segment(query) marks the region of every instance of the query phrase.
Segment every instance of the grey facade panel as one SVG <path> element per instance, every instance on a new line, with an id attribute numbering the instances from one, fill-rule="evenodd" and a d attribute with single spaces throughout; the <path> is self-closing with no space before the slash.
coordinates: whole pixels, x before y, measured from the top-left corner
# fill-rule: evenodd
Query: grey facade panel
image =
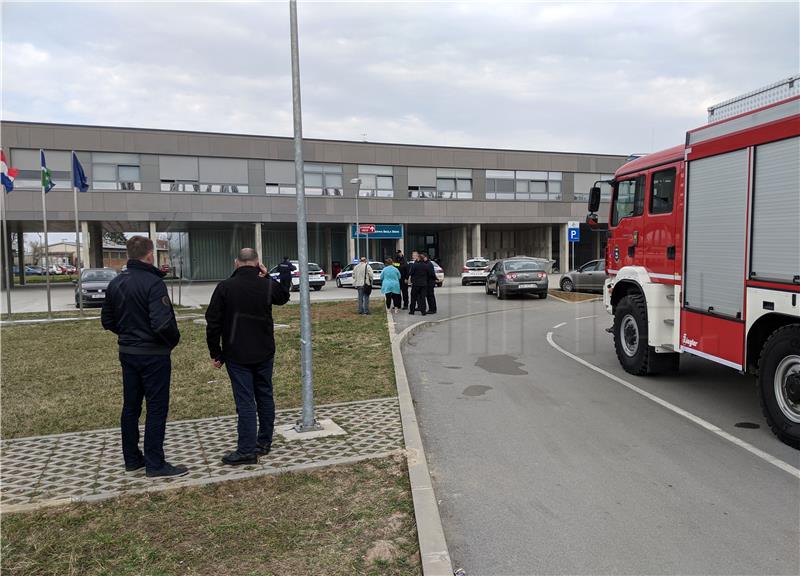
<path id="1" fill-rule="evenodd" d="M 198 157 L 188 156 L 171 156 L 159 155 L 160 179 L 165 180 L 180 180 L 195 181 L 199 180 L 199 161 Z"/>
<path id="2" fill-rule="evenodd" d="M 293 162 L 267 160 L 265 163 L 265 182 L 288 184 L 295 184 L 295 167 Z"/>
<path id="3" fill-rule="evenodd" d="M 199 159 L 199 171 L 200 181 L 204 183 L 239 184 L 248 184 L 248 178 L 247 161 L 238 159 L 203 157 Z"/>
<path id="4" fill-rule="evenodd" d="M 408 167 L 408 186 L 436 186 L 436 168 L 430 168 Z"/>
<path id="5" fill-rule="evenodd" d="M 758 278 L 791 281 L 800 275 L 800 180 L 800 136 L 785 140 L 759 146 L 755 149 L 755 172 L 753 198 L 752 262 L 751 273 Z"/>
<path id="6" fill-rule="evenodd" d="M 686 243 L 684 290 L 685 306 L 696 310 L 709 311 L 733 317 L 742 314 L 743 303 L 745 231 L 748 175 L 748 153 L 746 149 L 689 162 L 688 167 Z"/>

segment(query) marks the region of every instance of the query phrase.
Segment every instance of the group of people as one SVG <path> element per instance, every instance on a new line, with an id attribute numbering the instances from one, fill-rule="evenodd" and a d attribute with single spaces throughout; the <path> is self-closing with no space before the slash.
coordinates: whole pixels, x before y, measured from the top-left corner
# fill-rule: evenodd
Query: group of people
<path id="1" fill-rule="evenodd" d="M 146 476 L 151 478 L 181 476 L 188 473 L 187 467 L 166 461 L 163 447 L 169 404 L 171 373 L 171 351 L 179 344 L 180 334 L 174 312 L 161 271 L 154 266 L 154 246 L 151 239 L 135 235 L 127 241 L 128 267 L 109 283 L 101 317 L 102 327 L 117 334 L 123 385 L 123 405 L 120 419 L 123 457 L 126 471 L 133 472 L 144 468 Z M 254 464 L 271 450 L 275 416 L 272 381 L 275 348 L 272 306 L 285 304 L 289 299 L 292 269 L 289 270 L 288 284 L 271 279 L 254 248 L 243 248 L 238 255 L 232 275 L 217 285 L 205 315 L 207 323 L 206 335 L 211 364 L 217 369 L 225 366 L 230 377 L 238 419 L 238 447 L 224 456 L 221 461 L 227 465 Z M 143 451 L 139 448 L 139 421 L 144 399 L 147 407 Z"/>
<path id="2" fill-rule="evenodd" d="M 402 251 L 398 250 L 394 258 L 387 258 L 384 262 L 385 266 L 380 273 L 381 291 L 385 298 L 386 309 L 395 314 L 400 310 L 408 310 L 412 316 L 418 310 L 422 315 L 435 314 L 437 310 L 435 288 L 437 280 L 434 265 L 425 252 L 412 251 L 411 260 L 407 260 Z M 353 272 L 353 284 L 358 290 L 358 314 L 369 315 L 369 300 L 372 290 L 375 273 L 365 257 L 361 257 Z"/>

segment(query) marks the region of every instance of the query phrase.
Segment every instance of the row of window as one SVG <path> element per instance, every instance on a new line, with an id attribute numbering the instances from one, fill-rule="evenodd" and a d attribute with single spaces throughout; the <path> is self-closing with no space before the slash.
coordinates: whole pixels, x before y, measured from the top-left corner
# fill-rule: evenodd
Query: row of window
<path id="1" fill-rule="evenodd" d="M 617 193 L 612 209 L 611 225 L 616 226 L 623 218 L 643 215 L 645 203 L 645 175 L 629 180 L 623 180 L 617 183 Z M 652 215 L 672 213 L 676 174 L 676 170 L 672 168 L 653 173 L 651 180 L 648 213 Z"/>
<path id="2" fill-rule="evenodd" d="M 562 172 L 532 171 L 512 171 L 486 170 L 486 198 L 492 200 L 561 200 L 561 194 Z"/>

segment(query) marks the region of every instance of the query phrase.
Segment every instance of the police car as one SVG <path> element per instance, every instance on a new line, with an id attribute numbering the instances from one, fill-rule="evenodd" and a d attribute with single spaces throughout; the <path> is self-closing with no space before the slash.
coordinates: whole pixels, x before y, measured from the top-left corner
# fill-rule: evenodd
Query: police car
<path id="1" fill-rule="evenodd" d="M 309 282 L 310 287 L 317 291 L 322 289 L 326 283 L 324 270 L 317 263 L 308 262 Z M 292 273 L 292 283 L 291 290 L 295 291 L 299 290 L 300 277 L 299 264 L 298 260 L 290 260 L 295 269 Z M 269 270 L 269 274 L 274 280 L 279 281 L 278 265 Z"/>
<path id="2" fill-rule="evenodd" d="M 347 265 L 336 277 L 336 283 L 337 287 L 353 287 L 353 270 L 358 262 Z M 373 271 L 373 286 L 380 286 L 381 284 L 380 275 L 385 265 L 381 262 L 371 261 L 369 264 Z"/>

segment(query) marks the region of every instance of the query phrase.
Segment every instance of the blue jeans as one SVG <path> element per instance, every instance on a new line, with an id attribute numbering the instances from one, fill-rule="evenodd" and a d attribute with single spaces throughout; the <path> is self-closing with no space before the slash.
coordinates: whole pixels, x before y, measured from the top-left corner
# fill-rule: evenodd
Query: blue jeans
<path id="1" fill-rule="evenodd" d="M 370 294 L 365 291 L 364 287 L 358 287 L 358 312 L 360 313 L 369 314 L 369 302 Z"/>
<path id="2" fill-rule="evenodd" d="M 120 419 L 123 455 L 126 466 L 139 465 L 143 460 L 148 471 L 161 468 L 165 460 L 163 446 L 169 403 L 169 394 L 171 371 L 171 359 L 169 355 L 140 355 L 120 353 L 119 357 L 122 370 L 123 388 L 123 405 Z M 144 437 L 144 455 L 139 448 L 139 419 L 141 414 L 143 399 L 146 399 L 147 410 Z"/>
<path id="3" fill-rule="evenodd" d="M 275 412 L 275 407 L 273 395 L 272 378 L 274 357 L 263 362 L 255 364 L 239 364 L 226 359 L 226 368 L 231 380 L 234 399 L 238 416 L 238 451 L 243 454 L 249 454 L 254 453 L 258 444 L 267 447 L 271 446 L 274 428 Z"/>

